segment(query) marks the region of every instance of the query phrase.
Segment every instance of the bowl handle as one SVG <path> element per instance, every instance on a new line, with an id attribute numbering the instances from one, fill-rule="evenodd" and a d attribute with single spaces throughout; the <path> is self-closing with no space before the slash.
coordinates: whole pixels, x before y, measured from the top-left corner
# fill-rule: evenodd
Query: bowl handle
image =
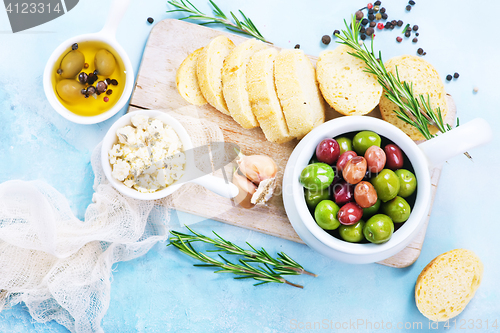
<path id="1" fill-rule="evenodd" d="M 219 195 L 228 198 L 233 198 L 239 193 L 239 189 L 235 185 L 231 183 L 227 183 L 224 179 L 210 175 L 206 175 L 189 181 L 198 184 Z"/>
<path id="2" fill-rule="evenodd" d="M 127 10 L 131 0 L 113 0 L 112 4 L 111 4 L 109 13 L 105 24 L 103 28 L 100 33 L 101 33 L 110 37 L 115 37 L 118 26 L 124 15 Z"/>
<path id="3" fill-rule="evenodd" d="M 452 157 L 464 153 L 473 148 L 487 143 L 492 140 L 493 134 L 490 126 L 483 118 L 477 118 L 465 124 L 457 127 L 430 140 L 428 140 L 418 145 L 428 159 L 429 167 L 433 168 L 438 166 Z"/>

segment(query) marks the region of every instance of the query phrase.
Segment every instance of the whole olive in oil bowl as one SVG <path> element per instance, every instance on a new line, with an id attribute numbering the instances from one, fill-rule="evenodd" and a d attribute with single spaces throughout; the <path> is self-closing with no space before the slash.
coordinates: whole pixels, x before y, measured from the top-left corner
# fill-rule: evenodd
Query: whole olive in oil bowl
<path id="1" fill-rule="evenodd" d="M 115 70 L 116 66 L 116 61 L 112 53 L 105 49 L 100 49 L 95 55 L 94 64 L 95 68 L 98 72 L 98 75 L 104 76 L 108 76 L 112 75 Z"/>
<path id="2" fill-rule="evenodd" d="M 78 75 L 83 68 L 85 63 L 85 57 L 81 51 L 77 50 L 72 50 L 65 55 L 61 62 L 60 68 L 61 78 L 65 79 L 74 78 Z"/>

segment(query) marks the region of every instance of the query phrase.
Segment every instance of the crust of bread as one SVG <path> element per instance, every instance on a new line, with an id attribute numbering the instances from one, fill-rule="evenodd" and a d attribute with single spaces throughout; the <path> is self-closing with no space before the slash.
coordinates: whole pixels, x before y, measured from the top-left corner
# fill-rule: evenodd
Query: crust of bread
<path id="1" fill-rule="evenodd" d="M 177 89 L 180 95 L 188 102 L 194 105 L 200 106 L 206 104 L 207 102 L 202 93 L 198 83 L 197 73 L 197 63 L 199 54 L 202 52 L 203 48 L 199 48 L 190 54 L 181 64 L 176 74 L 176 83 Z"/>
<path id="2" fill-rule="evenodd" d="M 247 65 L 253 54 L 268 47 L 264 43 L 254 39 L 250 39 L 235 47 L 227 57 L 224 62 L 222 73 L 222 87 L 225 100 L 229 111 L 234 120 L 244 128 L 248 129 L 258 127 L 259 123 L 252 110 L 249 100 L 249 96 L 247 88 Z"/>
<path id="3" fill-rule="evenodd" d="M 438 256 L 427 265 L 418 276 L 415 288 L 415 298 L 417 307 L 422 314 L 429 319 L 435 321 L 445 321 L 456 316 L 462 312 L 473 297 L 481 282 L 483 271 L 483 265 L 479 258 L 472 251 L 464 249 L 455 249 Z"/>
<path id="4" fill-rule="evenodd" d="M 222 35 L 214 38 L 202 51 L 198 56 L 197 69 L 197 73 L 198 83 L 204 97 L 208 103 L 221 112 L 229 116 L 230 114 L 223 95 L 222 84 L 222 70 L 225 58 L 227 57 L 234 47 L 234 43 L 228 38 Z"/>
<path id="5" fill-rule="evenodd" d="M 349 54 L 353 50 L 346 45 L 338 45 L 335 50 L 328 51 L 324 51 L 320 54 L 316 65 L 317 69 L 317 79 L 323 96 L 330 106 L 338 112 L 344 115 L 364 115 L 372 111 L 378 104 L 383 90 L 382 86 L 378 83 L 376 76 L 365 72 L 365 63 L 361 60 Z"/>
<path id="6" fill-rule="evenodd" d="M 323 98 L 320 93 L 314 67 L 311 62 L 305 55 L 303 51 L 298 49 L 280 51 L 275 60 L 274 66 L 275 84 L 278 95 L 291 136 L 301 138 L 311 131 L 315 127 L 323 123 L 325 119 L 325 107 Z"/>
<path id="7" fill-rule="evenodd" d="M 422 93 L 426 99 L 429 94 L 431 107 L 435 111 L 439 106 L 444 120 L 447 116 L 448 110 L 444 85 L 438 73 L 431 64 L 419 57 L 410 55 L 404 55 L 389 59 L 384 65 L 388 71 L 396 75 L 396 67 L 401 81 L 412 82 L 415 97 Z M 414 127 L 399 119 L 394 111 L 398 107 L 386 97 L 382 96 L 380 100 L 379 107 L 381 112 L 382 118 L 401 129 L 413 140 L 421 140 L 425 139 L 421 133 Z M 432 134 L 438 133 L 438 129 L 433 126 L 429 126 L 429 129 Z"/>
<path id="8" fill-rule="evenodd" d="M 274 78 L 274 61 L 278 53 L 276 49 L 272 48 L 268 48 L 255 53 L 252 57 L 247 67 L 247 85 L 250 105 L 253 113 L 256 117 L 268 141 L 279 143 L 283 143 L 293 139 L 289 132 L 281 106 L 276 92 Z"/>

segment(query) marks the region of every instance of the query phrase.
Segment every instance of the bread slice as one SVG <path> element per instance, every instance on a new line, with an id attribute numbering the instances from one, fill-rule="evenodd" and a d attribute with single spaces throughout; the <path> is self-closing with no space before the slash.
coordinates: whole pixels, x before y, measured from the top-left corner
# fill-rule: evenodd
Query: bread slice
<path id="1" fill-rule="evenodd" d="M 415 298 L 417 307 L 422 314 L 429 319 L 435 321 L 445 321 L 456 316 L 462 312 L 474 295 L 481 282 L 483 271 L 483 265 L 479 258 L 470 250 L 462 249 L 456 249 L 440 255 L 430 262 L 422 271 L 418 277 L 415 288 Z"/>
<path id="2" fill-rule="evenodd" d="M 414 95 L 418 98 L 419 94 L 424 94 L 425 99 L 429 95 L 432 109 L 440 108 L 443 118 L 446 118 L 448 111 L 446 100 L 446 94 L 443 83 L 438 73 L 431 64 L 419 57 L 410 55 L 404 55 L 389 59 L 384 65 L 388 71 L 396 75 L 396 67 L 401 82 L 405 81 L 413 84 Z M 421 140 L 425 139 L 421 133 L 414 127 L 399 119 L 394 111 L 398 107 L 386 97 L 384 95 L 380 100 L 379 108 L 380 107 L 382 118 L 403 130 L 413 140 Z M 438 129 L 430 125 L 429 129 L 432 134 L 438 133 Z"/>
<path id="3" fill-rule="evenodd" d="M 325 116 L 325 107 L 323 98 L 320 93 L 313 65 L 310 60 L 306 57 L 303 51 L 298 49 L 281 50 L 275 60 L 274 66 L 275 84 L 278 95 L 291 136 L 301 138 L 317 126 L 324 122 Z"/>
<path id="4" fill-rule="evenodd" d="M 197 73 L 196 72 L 198 57 L 201 52 L 202 52 L 203 48 L 199 48 L 190 54 L 181 64 L 177 71 L 176 78 L 176 83 L 177 89 L 179 93 L 186 101 L 190 103 L 198 106 L 205 105 L 207 102 L 202 93 L 198 83 Z"/>
<path id="5" fill-rule="evenodd" d="M 255 39 L 249 39 L 234 48 L 225 60 L 222 72 L 222 83 L 224 98 L 230 113 L 234 120 L 240 124 L 244 128 L 248 129 L 260 126 L 251 108 L 248 95 L 246 75 L 248 62 L 254 53 L 268 47 L 265 44 Z"/>
<path id="6" fill-rule="evenodd" d="M 249 100 L 253 114 L 255 115 L 268 141 L 278 143 L 283 143 L 293 139 L 289 132 L 281 106 L 276 92 L 274 78 L 274 61 L 278 53 L 277 49 L 271 48 L 267 48 L 254 54 L 247 65 L 247 84 Z"/>
<path id="7" fill-rule="evenodd" d="M 210 43 L 206 46 L 198 56 L 197 69 L 197 73 L 198 83 L 204 97 L 208 102 L 208 103 L 221 112 L 229 116 L 230 114 L 223 96 L 222 85 L 222 70 L 224 61 L 234 47 L 234 43 L 228 38 L 222 35 L 212 39 Z"/>
<path id="8" fill-rule="evenodd" d="M 376 76 L 365 72 L 366 65 L 363 61 L 347 53 L 355 51 L 347 45 L 339 45 L 334 50 L 321 52 L 316 65 L 317 69 L 317 79 L 323 96 L 330 106 L 338 112 L 344 115 L 363 115 L 368 113 L 374 109 L 378 104 L 383 90 L 382 86 L 378 83 Z"/>

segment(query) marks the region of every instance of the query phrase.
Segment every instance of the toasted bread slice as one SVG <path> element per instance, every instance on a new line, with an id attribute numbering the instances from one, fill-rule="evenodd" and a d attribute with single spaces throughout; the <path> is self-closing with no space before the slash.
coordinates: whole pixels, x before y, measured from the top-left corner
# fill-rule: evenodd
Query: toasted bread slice
<path id="1" fill-rule="evenodd" d="M 440 255 L 430 262 L 422 271 L 418 277 L 415 288 L 415 298 L 417 307 L 422 314 L 429 319 L 435 321 L 445 321 L 456 316 L 462 312 L 473 297 L 481 282 L 483 271 L 483 265 L 479 258 L 470 250 L 460 249 L 456 249 Z"/>
<path id="2" fill-rule="evenodd" d="M 207 102 L 203 95 L 199 86 L 196 72 L 198 57 L 201 52 L 202 52 L 203 48 L 199 48 L 190 54 L 181 64 L 177 71 L 176 78 L 176 83 L 177 89 L 180 95 L 188 102 L 195 105 L 200 106 L 206 104 Z"/>
<path id="3" fill-rule="evenodd" d="M 274 61 L 278 53 L 277 49 L 271 48 L 267 48 L 254 54 L 247 65 L 247 84 L 249 100 L 253 113 L 256 117 L 268 141 L 279 143 L 283 143 L 293 139 L 289 132 L 281 106 L 276 92 L 274 78 Z"/>
<path id="4" fill-rule="evenodd" d="M 254 53 L 268 47 L 265 44 L 255 39 L 250 39 L 235 47 L 228 56 L 225 61 L 222 71 L 223 92 L 226 103 L 230 113 L 234 120 L 239 123 L 242 127 L 247 129 L 260 126 L 251 108 L 248 95 L 246 75 L 247 71 L 247 64 Z"/>
<path id="5" fill-rule="evenodd" d="M 418 98 L 419 94 L 423 94 L 425 98 L 430 97 L 431 108 L 435 111 L 439 106 L 444 120 L 447 116 L 448 110 L 446 99 L 446 94 L 443 83 L 438 73 L 431 64 L 419 57 L 410 55 L 404 55 L 389 59 L 384 65 L 388 71 L 396 75 L 396 67 L 401 82 L 411 82 L 414 90 L 414 96 Z M 396 105 L 384 96 L 380 100 L 379 108 L 383 119 L 398 127 L 411 137 L 412 140 L 421 140 L 425 139 L 421 133 L 414 127 L 399 119 L 393 110 L 398 109 Z M 438 133 L 438 129 L 433 126 L 429 126 L 429 129 L 432 134 Z"/>
<path id="6" fill-rule="evenodd" d="M 275 60 L 274 66 L 275 84 L 278 95 L 291 136 L 301 138 L 317 126 L 324 122 L 325 118 L 325 107 L 323 98 L 319 90 L 314 67 L 310 60 L 306 57 L 303 51 L 298 49 L 280 51 Z"/>
<path id="7" fill-rule="evenodd" d="M 347 53 L 354 51 L 346 45 L 340 45 L 331 51 L 323 51 L 320 55 L 316 64 L 317 70 L 317 79 L 323 96 L 330 106 L 338 112 L 344 115 L 363 115 L 368 113 L 374 109 L 378 104 L 383 90 L 382 86 L 378 83 L 376 76 L 365 72 L 366 65 L 363 61 Z"/>
<path id="8" fill-rule="evenodd" d="M 234 47 L 234 43 L 229 38 L 221 35 L 211 40 L 211 41 L 202 51 L 198 56 L 197 67 L 197 73 L 198 83 L 204 97 L 208 102 L 208 103 L 221 112 L 227 115 L 230 114 L 223 96 L 222 85 L 222 70 L 224 61 Z"/>

